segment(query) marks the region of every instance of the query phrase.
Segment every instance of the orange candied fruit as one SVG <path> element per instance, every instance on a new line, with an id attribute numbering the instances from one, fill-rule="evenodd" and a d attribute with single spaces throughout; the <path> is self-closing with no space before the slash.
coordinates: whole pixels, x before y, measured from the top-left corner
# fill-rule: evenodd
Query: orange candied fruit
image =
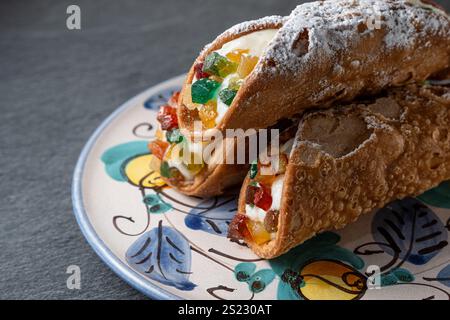
<path id="1" fill-rule="evenodd" d="M 258 221 L 253 221 L 249 219 L 248 221 L 247 219 L 247 227 L 251 235 L 252 239 L 253 242 L 259 245 L 263 244 L 271 240 L 271 236 L 269 232 L 267 231 L 262 223 Z"/>
<path id="2" fill-rule="evenodd" d="M 263 185 L 268 186 L 266 187 L 271 187 L 276 178 L 276 176 L 272 171 L 270 165 L 264 165 L 259 162 L 258 163 L 258 168 L 257 173 L 254 179 L 256 181 Z"/>
<path id="3" fill-rule="evenodd" d="M 158 159 L 162 160 L 166 151 L 169 146 L 169 143 L 159 140 L 153 140 L 155 141 L 151 141 L 148 145 L 148 147 L 152 154 L 156 156 Z"/>
<path id="4" fill-rule="evenodd" d="M 243 240 L 248 243 L 250 242 L 258 244 L 258 245 L 263 244 L 271 240 L 271 235 L 267 231 L 264 226 L 261 222 L 253 221 L 247 216 L 243 214 L 238 213 L 234 218 L 229 226 L 229 230 L 228 237 L 235 240 Z"/>
<path id="5" fill-rule="evenodd" d="M 173 93 L 168 102 L 168 105 L 174 108 L 177 108 L 178 106 L 178 102 L 180 94 L 180 91 L 177 91 Z"/>

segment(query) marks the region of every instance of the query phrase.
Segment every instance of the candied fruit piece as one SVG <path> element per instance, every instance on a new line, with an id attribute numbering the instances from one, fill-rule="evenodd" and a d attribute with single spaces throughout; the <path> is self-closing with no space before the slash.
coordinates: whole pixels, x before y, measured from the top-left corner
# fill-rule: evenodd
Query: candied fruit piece
<path id="1" fill-rule="evenodd" d="M 166 160 L 175 159 L 179 158 L 183 156 L 183 152 L 182 154 L 183 148 L 178 144 L 171 144 L 168 148 L 164 156 L 165 161 Z"/>
<path id="2" fill-rule="evenodd" d="M 257 175 L 256 179 L 258 182 L 267 186 L 271 186 L 276 178 L 276 176 L 274 175 Z"/>
<path id="3" fill-rule="evenodd" d="M 220 85 L 220 83 L 216 81 L 205 78 L 197 81 L 191 86 L 191 94 L 192 102 L 194 103 L 203 104 L 207 102 L 213 98 L 216 90 L 217 90 Z"/>
<path id="4" fill-rule="evenodd" d="M 217 105 L 216 101 L 210 101 L 204 105 L 200 107 L 199 112 L 199 116 L 205 128 L 213 128 L 215 125 L 215 120 L 217 116 Z"/>
<path id="5" fill-rule="evenodd" d="M 163 130 L 171 130 L 175 128 L 178 128 L 178 120 L 176 112 L 176 109 L 168 105 L 166 105 L 161 107 L 157 116 L 157 119 L 161 126 L 162 131 Z"/>
<path id="6" fill-rule="evenodd" d="M 259 245 L 263 244 L 271 240 L 271 236 L 269 232 L 267 232 L 267 231 L 262 223 L 258 221 L 254 221 L 249 219 L 246 223 L 249 231 L 251 235 L 251 238 L 253 242 Z"/>
<path id="7" fill-rule="evenodd" d="M 250 178 L 253 179 L 255 178 L 258 172 L 258 165 L 257 160 L 256 160 L 252 162 L 250 169 Z"/>
<path id="8" fill-rule="evenodd" d="M 180 91 L 177 91 L 173 93 L 168 102 L 168 105 L 174 108 L 177 108 L 178 104 L 178 100 L 180 95 Z"/>
<path id="9" fill-rule="evenodd" d="M 238 91 L 242 85 L 242 84 L 244 80 L 239 78 L 237 75 L 233 77 L 232 77 L 229 82 L 228 89 L 229 89 L 233 90 Z"/>
<path id="10" fill-rule="evenodd" d="M 183 163 L 187 166 L 190 171 L 200 171 L 204 165 L 203 159 L 202 156 L 202 152 L 194 149 L 193 151 L 188 149 L 190 148 L 189 147 L 185 147 L 181 149 L 180 155 L 183 159 Z M 186 154 L 183 153 L 186 151 Z"/>
<path id="11" fill-rule="evenodd" d="M 162 177 L 170 179 L 171 181 L 175 183 L 175 182 L 183 180 L 183 177 L 179 170 L 177 168 L 171 167 L 169 166 L 168 162 L 164 161 L 161 163 L 160 172 L 160 173 Z"/>
<path id="12" fill-rule="evenodd" d="M 241 240 L 250 241 L 251 239 L 251 235 L 247 226 L 247 222 L 249 219 L 245 214 L 237 213 L 231 222 L 229 226 L 228 234 L 228 238 L 232 239 L 233 240 Z"/>
<path id="13" fill-rule="evenodd" d="M 179 129 L 173 129 L 175 130 L 167 131 L 166 136 L 167 141 L 171 143 L 177 143 L 175 144 L 182 142 L 184 137 L 181 133 Z"/>
<path id="14" fill-rule="evenodd" d="M 210 76 L 208 73 L 203 71 L 203 63 L 197 63 L 196 65 L 195 63 L 194 70 L 196 79 L 200 79 L 207 78 Z"/>
<path id="15" fill-rule="evenodd" d="M 148 147 L 152 154 L 156 156 L 158 159 L 162 160 L 166 151 L 169 146 L 169 145 L 167 142 L 159 140 L 155 140 L 151 142 L 150 142 L 148 146 Z"/>
<path id="16" fill-rule="evenodd" d="M 271 169 L 269 165 L 265 166 L 260 163 L 258 163 L 258 172 L 255 178 L 255 180 L 262 184 L 266 186 L 271 186 L 275 179 L 276 179 L 276 175 L 272 174 Z"/>
<path id="17" fill-rule="evenodd" d="M 243 55 L 241 58 L 240 63 L 237 69 L 237 72 L 241 78 L 245 78 L 246 77 L 252 72 L 258 61 L 258 57 L 254 56 L 247 55 Z"/>
<path id="18" fill-rule="evenodd" d="M 256 186 L 250 185 L 247 187 L 245 199 L 247 205 L 248 204 L 254 205 L 254 201 L 255 195 L 259 188 Z"/>
<path id="19" fill-rule="evenodd" d="M 218 76 L 223 78 L 232 73 L 235 72 L 238 66 L 237 63 L 232 62 L 232 61 L 216 52 L 213 52 L 207 56 L 204 62 L 202 71 L 210 74 Z"/>
<path id="20" fill-rule="evenodd" d="M 247 49 L 236 49 L 226 54 L 226 57 L 231 61 L 235 63 L 239 63 L 241 59 L 241 56 L 249 53 L 249 50 Z"/>
<path id="21" fill-rule="evenodd" d="M 233 100 L 237 93 L 237 91 L 226 88 L 227 89 L 224 89 L 219 92 L 219 96 L 222 102 L 229 106 L 230 106 Z"/>
<path id="22" fill-rule="evenodd" d="M 163 161 L 161 164 L 160 168 L 160 172 L 161 176 L 166 178 L 170 178 L 170 167 L 168 163 L 169 162 Z"/>
<path id="23" fill-rule="evenodd" d="M 271 240 L 271 235 L 265 230 L 264 225 L 260 222 L 250 220 L 245 214 L 238 213 L 234 218 L 230 224 L 228 233 L 228 237 L 234 240 L 243 240 L 247 242 L 253 242 L 257 244 L 262 244 L 267 242 Z"/>
<path id="24" fill-rule="evenodd" d="M 192 164 L 187 164 L 187 167 L 190 172 L 195 175 L 199 173 L 204 167 L 204 164 L 198 164 L 190 163 Z"/>
<path id="25" fill-rule="evenodd" d="M 190 110 L 194 110 L 198 108 L 202 104 L 197 104 L 192 102 L 191 89 L 191 85 L 188 85 L 184 91 L 183 92 L 183 104 Z"/>
<path id="26" fill-rule="evenodd" d="M 254 198 L 254 204 L 258 207 L 266 211 L 270 209 L 272 202 L 271 190 L 263 185 L 260 185 L 259 189 L 256 192 Z"/>

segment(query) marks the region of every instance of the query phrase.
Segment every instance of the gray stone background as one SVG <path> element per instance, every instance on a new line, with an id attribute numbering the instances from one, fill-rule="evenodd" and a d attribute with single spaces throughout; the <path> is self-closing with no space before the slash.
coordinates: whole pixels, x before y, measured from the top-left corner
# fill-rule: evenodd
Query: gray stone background
<path id="1" fill-rule="evenodd" d="M 72 212 L 70 189 L 73 170 L 82 147 L 101 121 L 128 99 L 147 88 L 169 78 L 187 71 L 200 49 L 226 28 L 238 22 L 272 14 L 288 14 L 295 5 L 305 1 L 293 0 L 163 0 L 91 1 L 85 0 L 65 1 L 33 1 L 1 0 L 0 5 L 0 238 L 0 299 L 144 299 L 144 296 L 129 286 L 106 267 L 89 246 L 79 230 Z M 71 3 L 81 6 L 82 30 L 70 31 L 66 28 L 66 9 Z M 66 267 L 74 264 L 81 267 L 81 290 L 68 290 L 66 286 Z M 438 1 L 450 10 L 450 0 Z"/>

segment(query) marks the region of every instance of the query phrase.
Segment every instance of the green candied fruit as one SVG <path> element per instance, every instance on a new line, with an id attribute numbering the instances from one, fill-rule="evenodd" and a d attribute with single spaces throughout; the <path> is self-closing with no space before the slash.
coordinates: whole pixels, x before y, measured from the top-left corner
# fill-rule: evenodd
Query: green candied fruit
<path id="1" fill-rule="evenodd" d="M 238 65 L 227 58 L 221 55 L 216 52 L 213 52 L 207 56 L 204 62 L 202 70 L 204 72 L 221 77 L 223 78 L 237 70 Z"/>
<path id="2" fill-rule="evenodd" d="M 209 78 L 204 78 L 199 80 L 192 84 L 191 90 L 192 102 L 200 104 L 204 104 L 210 100 L 214 97 L 216 91 L 220 85 L 220 83 L 216 81 L 208 79 Z"/>
<path id="3" fill-rule="evenodd" d="M 219 93 L 220 100 L 226 104 L 226 105 L 230 106 L 233 100 L 237 93 L 237 91 L 235 90 L 229 89 L 228 88 L 221 90 Z"/>
<path id="4" fill-rule="evenodd" d="M 182 142 L 184 138 L 179 129 L 173 129 L 175 130 L 167 131 L 166 136 L 167 141 L 173 144 L 174 143 L 176 143 L 177 144 Z"/>
<path id="5" fill-rule="evenodd" d="M 254 181 L 251 181 L 249 185 L 255 187 L 259 187 L 259 186 L 258 182 Z"/>
<path id="6" fill-rule="evenodd" d="M 258 167 L 257 162 L 256 160 L 252 162 L 250 169 L 250 178 L 253 179 L 255 178 L 258 172 Z"/>
<path id="7" fill-rule="evenodd" d="M 163 161 L 160 167 L 160 172 L 161 176 L 166 178 L 170 178 L 171 176 L 170 166 L 169 166 L 168 162 L 164 161 Z"/>

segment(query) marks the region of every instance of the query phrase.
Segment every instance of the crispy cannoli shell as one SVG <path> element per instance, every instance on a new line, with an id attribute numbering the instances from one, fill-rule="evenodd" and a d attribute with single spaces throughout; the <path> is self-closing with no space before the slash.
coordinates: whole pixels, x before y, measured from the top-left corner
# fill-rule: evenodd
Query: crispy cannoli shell
<path id="1" fill-rule="evenodd" d="M 263 245 L 248 244 L 255 253 L 264 258 L 272 258 L 278 256 L 322 231 L 342 228 L 349 223 L 354 221 L 362 214 L 384 206 L 394 200 L 418 195 L 446 180 L 450 179 L 450 88 L 439 86 L 411 86 L 402 88 L 392 89 L 386 97 L 378 98 L 375 102 L 355 103 L 344 107 L 310 113 L 302 119 L 290 157 L 285 177 L 276 238 Z M 250 180 L 247 176 L 243 185 L 239 202 L 239 212 L 245 212 L 245 192 Z"/>
<path id="2" fill-rule="evenodd" d="M 231 186 L 235 186 L 241 183 L 245 177 L 249 169 L 249 165 L 241 165 L 221 164 L 200 173 L 196 176 L 193 181 L 181 182 L 183 183 L 164 178 L 164 179 L 168 185 L 187 195 L 205 198 L 216 196 L 226 193 Z"/>
<path id="3" fill-rule="evenodd" d="M 189 90 L 194 74 L 194 65 L 204 60 L 209 53 L 222 47 L 223 44 L 253 31 L 281 27 L 261 58 L 254 70 L 247 78 L 221 122 L 217 125 L 217 129 L 250 128 L 266 128 L 280 120 L 299 113 L 308 108 L 331 106 L 335 101 L 350 101 L 362 94 L 373 94 L 389 86 L 398 86 L 427 79 L 432 74 L 450 66 L 450 19 L 443 11 L 403 1 L 393 0 L 358 1 L 350 0 L 332 0 L 307 3 L 299 6 L 286 18 L 266 18 L 259 21 L 242 24 L 227 31 L 220 36 L 200 54 L 187 76 L 183 91 Z M 181 127 L 191 129 L 194 121 L 198 119 L 197 110 L 191 111 L 184 105 L 182 93 L 179 102 L 178 114 Z M 374 17 L 374 8 L 378 10 L 379 25 L 369 28 L 370 22 Z"/>

